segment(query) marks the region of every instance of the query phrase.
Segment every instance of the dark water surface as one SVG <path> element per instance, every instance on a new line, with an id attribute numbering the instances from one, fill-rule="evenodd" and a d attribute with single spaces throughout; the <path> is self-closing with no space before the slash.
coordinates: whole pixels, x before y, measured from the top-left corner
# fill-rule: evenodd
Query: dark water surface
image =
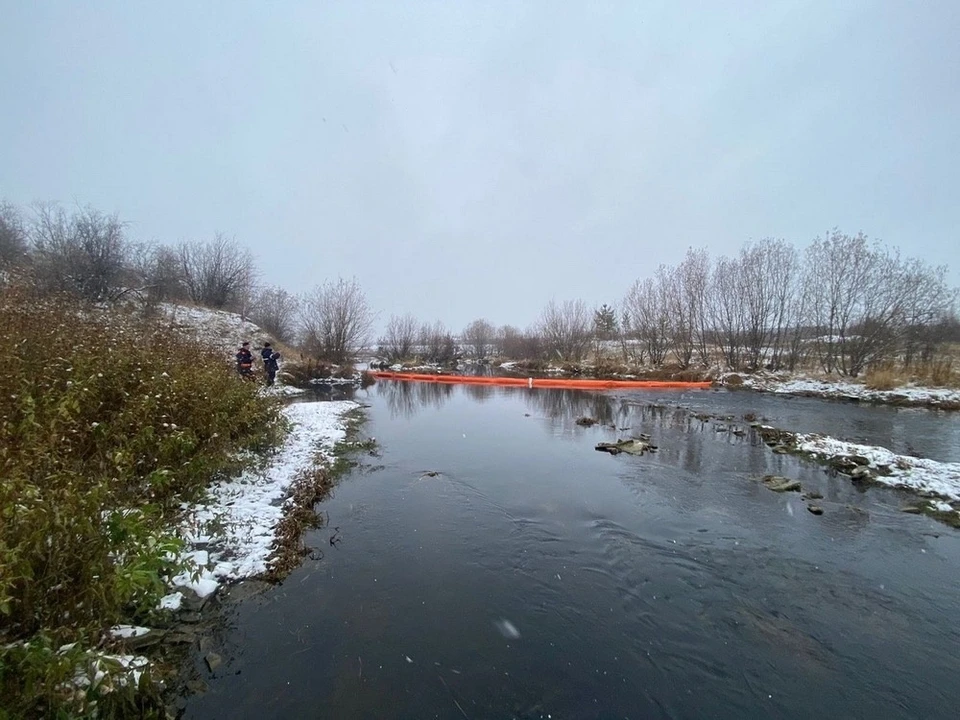
<path id="1" fill-rule="evenodd" d="M 319 551 L 281 585 L 242 602 L 226 604 L 227 626 L 214 643 L 226 660 L 210 680 L 207 693 L 190 698 L 186 718 L 956 718 L 959 701 L 960 532 L 898 510 L 908 496 L 879 487 L 860 492 L 848 482 L 793 457 L 773 455 L 753 434 L 733 435 L 725 422 L 703 422 L 675 404 L 717 414 L 758 413 L 781 427 L 825 432 L 956 460 L 956 422 L 951 416 L 733 393 L 625 394 L 382 383 L 357 398 L 371 404 L 367 432 L 377 437 L 383 455 L 346 477 L 322 506 L 330 523 L 307 540 Z M 754 479 L 770 472 L 787 475 L 824 494 L 824 516 L 812 516 L 798 493 L 773 494 Z M 646 432 L 661 449 L 649 457 L 611 456 L 594 451 L 595 442 Z M 631 430 L 576 426 L 585 414 Z"/>

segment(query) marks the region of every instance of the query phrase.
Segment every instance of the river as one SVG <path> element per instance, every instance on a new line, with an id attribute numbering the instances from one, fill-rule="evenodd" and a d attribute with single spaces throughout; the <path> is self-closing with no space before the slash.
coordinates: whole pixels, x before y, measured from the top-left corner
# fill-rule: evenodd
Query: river
<path id="1" fill-rule="evenodd" d="M 211 642 L 226 660 L 211 676 L 196 658 L 209 688 L 187 700 L 185 718 L 954 718 L 960 701 L 958 685 L 960 533 L 925 517 L 899 512 L 910 496 L 880 486 L 861 491 L 844 479 L 796 457 L 773 454 L 740 420 L 749 413 L 785 429 L 821 432 L 947 461 L 960 461 L 960 415 L 722 391 L 603 393 L 381 382 L 356 398 L 369 405 L 365 432 L 377 438 L 380 457 L 366 457 L 319 507 L 329 522 L 306 538 L 315 551 L 284 583 L 240 600 L 242 586 L 223 601 L 224 624 Z M 823 494 L 823 516 L 812 515 L 798 493 L 772 493 L 756 481 L 767 472 L 786 475 Z M 649 434 L 659 450 L 641 457 L 595 452 L 595 443 L 639 432 Z M 591 428 L 575 424 L 582 415 L 602 421 Z M 701 420 L 706 413 L 734 420 Z"/>

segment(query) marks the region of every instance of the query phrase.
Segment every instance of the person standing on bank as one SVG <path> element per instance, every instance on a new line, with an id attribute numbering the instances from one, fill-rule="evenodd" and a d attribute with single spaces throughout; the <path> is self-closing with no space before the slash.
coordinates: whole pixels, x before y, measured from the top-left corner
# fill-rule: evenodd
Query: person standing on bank
<path id="1" fill-rule="evenodd" d="M 272 349 L 270 342 L 265 342 L 261 352 L 261 357 L 264 365 L 264 369 L 266 377 L 266 384 L 271 387 L 274 383 L 276 374 L 278 371 L 278 361 L 281 355 Z"/>
<path id="2" fill-rule="evenodd" d="M 249 348 L 250 343 L 245 340 L 236 354 L 237 370 L 241 377 L 247 377 L 252 375 L 253 356 Z"/>

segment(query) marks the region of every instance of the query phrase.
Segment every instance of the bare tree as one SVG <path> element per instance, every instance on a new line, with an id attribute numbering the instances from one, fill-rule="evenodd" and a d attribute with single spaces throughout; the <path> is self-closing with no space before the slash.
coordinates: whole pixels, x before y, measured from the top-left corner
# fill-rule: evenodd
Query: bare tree
<path id="1" fill-rule="evenodd" d="M 928 362 L 932 360 L 939 346 L 950 341 L 949 333 L 945 331 L 952 318 L 955 322 L 955 307 L 957 299 L 957 290 L 949 287 L 946 280 L 947 266 L 929 267 L 917 259 L 908 261 L 904 280 L 909 289 L 904 301 L 903 357 L 905 366 L 909 367 L 917 360 Z"/>
<path id="2" fill-rule="evenodd" d="M 711 332 L 707 311 L 707 303 L 710 286 L 710 257 L 706 250 L 689 248 L 685 257 L 677 270 L 681 308 L 679 312 L 681 317 L 683 344 L 688 343 L 702 365 L 707 366 L 711 364 L 710 344 Z M 688 349 L 684 348 L 681 352 L 686 355 Z"/>
<path id="3" fill-rule="evenodd" d="M 13 267 L 23 264 L 26 258 L 27 248 L 27 232 L 19 210 L 10 203 L 0 203 L 0 273 L 4 273 Z"/>
<path id="4" fill-rule="evenodd" d="M 476 359 L 481 360 L 486 359 L 493 348 L 493 343 L 496 331 L 494 327 L 485 319 L 478 319 L 473 321 L 464 329 L 462 337 L 462 342 L 465 347 Z"/>
<path id="5" fill-rule="evenodd" d="M 414 346 L 417 340 L 418 330 L 418 322 L 410 313 L 402 316 L 391 316 L 386 326 L 385 333 L 379 340 L 380 352 L 388 361 L 395 362 L 410 359 L 414 353 Z"/>
<path id="6" fill-rule="evenodd" d="M 624 306 L 621 311 L 621 316 L 619 324 L 619 336 L 622 356 L 625 363 L 636 365 L 643 365 L 646 358 L 646 349 L 640 340 L 635 321 L 628 308 Z"/>
<path id="7" fill-rule="evenodd" d="M 740 299 L 743 304 L 744 343 L 746 355 L 745 360 L 747 369 L 756 370 L 765 365 L 772 367 L 779 366 L 787 329 L 788 311 L 794 299 L 793 294 L 797 262 L 796 251 L 783 240 L 765 239 L 755 244 L 746 244 L 741 250 L 736 268 L 740 274 Z"/>
<path id="8" fill-rule="evenodd" d="M 134 273 L 142 284 L 141 295 L 148 304 L 183 300 L 187 297 L 182 277 L 180 260 L 176 251 L 168 246 L 142 244 L 134 247 L 131 262 L 134 269 Z"/>
<path id="9" fill-rule="evenodd" d="M 429 362 L 444 364 L 454 361 L 457 355 L 457 348 L 455 339 L 447 327 L 440 320 L 432 324 L 427 323 L 423 324 L 420 330 L 418 341 L 420 354 L 423 359 Z"/>
<path id="10" fill-rule="evenodd" d="M 35 216 L 30 232 L 36 276 L 42 288 L 48 291 L 72 293 L 87 300 L 97 302 L 117 300 L 129 286 L 131 247 L 124 236 L 124 225 L 116 215 L 108 216 L 90 207 L 80 208 L 69 216 L 60 206 L 39 204 L 35 208 Z"/>
<path id="11" fill-rule="evenodd" d="M 565 301 L 560 306 L 552 299 L 543 310 L 538 325 L 538 333 L 543 339 L 547 350 L 552 358 L 574 362 L 580 362 L 586 355 L 590 345 L 592 319 L 590 311 L 582 300 Z"/>
<path id="12" fill-rule="evenodd" d="M 496 332 L 496 351 L 500 357 L 515 360 L 541 360 L 544 354 L 543 343 L 535 328 L 530 329 L 525 332 L 513 326 L 505 325 Z"/>
<path id="13" fill-rule="evenodd" d="M 297 298 L 278 286 L 266 286 L 258 289 L 254 298 L 250 314 L 252 320 L 275 339 L 285 343 L 290 343 L 294 340 L 299 303 Z"/>
<path id="14" fill-rule="evenodd" d="M 218 232 L 212 241 L 206 242 L 182 242 L 177 249 L 181 277 L 189 299 L 196 303 L 220 309 L 230 306 L 244 312 L 249 306 L 249 294 L 256 278 L 257 273 L 251 252 L 237 244 L 236 240 Z"/>
<path id="15" fill-rule="evenodd" d="M 317 287 L 302 299 L 300 318 L 302 345 L 313 356 L 339 364 L 350 361 L 368 342 L 372 329 L 374 317 L 362 289 L 356 279 L 346 280 L 340 278 L 335 282 L 329 281 Z"/>
<path id="16" fill-rule="evenodd" d="M 623 305 L 629 319 L 629 329 L 637 340 L 642 344 L 646 355 L 654 366 L 662 365 L 670 348 L 671 334 L 670 310 L 668 293 L 669 285 L 669 268 L 662 265 L 658 268 L 656 278 L 646 278 L 635 282 L 624 298 Z"/>
<path id="17" fill-rule="evenodd" d="M 934 326 L 952 309 L 955 293 L 946 286 L 946 268 L 932 268 L 915 259 L 902 259 L 898 252 L 876 243 L 869 245 L 865 235 L 848 236 L 835 230 L 823 238 L 817 238 L 806 251 L 805 290 L 808 321 L 816 333 L 814 345 L 821 366 L 825 371 L 857 376 L 869 364 L 893 358 L 902 351 L 905 360 L 912 359 L 917 347 L 916 339 L 924 334 L 923 328 Z"/>
<path id="18" fill-rule="evenodd" d="M 745 304 L 743 300 L 745 289 L 741 263 L 736 259 L 721 257 L 716 262 L 712 273 L 708 303 L 708 310 L 712 327 L 726 365 L 732 369 L 739 369 L 743 358 L 745 318 Z"/>

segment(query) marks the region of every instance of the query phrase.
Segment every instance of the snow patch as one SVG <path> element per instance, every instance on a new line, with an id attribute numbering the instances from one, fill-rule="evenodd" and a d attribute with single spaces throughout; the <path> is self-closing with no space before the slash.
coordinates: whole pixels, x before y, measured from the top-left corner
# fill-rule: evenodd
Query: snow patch
<path id="1" fill-rule="evenodd" d="M 803 377 L 791 378 L 759 374 L 759 375 L 740 375 L 744 387 L 777 394 L 810 395 L 827 398 L 854 399 L 875 402 L 907 402 L 912 404 L 936 406 L 947 403 L 960 403 L 960 390 L 912 385 L 906 385 L 890 390 L 873 390 L 860 383 L 844 380 L 828 380 Z"/>
<path id="2" fill-rule="evenodd" d="M 178 591 L 164 596 L 160 601 L 158 607 L 160 609 L 170 610 L 175 611 L 180 609 L 184 596 L 181 592 Z"/>
<path id="3" fill-rule="evenodd" d="M 191 588 L 201 597 L 209 596 L 223 582 L 260 575 L 267 571 L 267 562 L 274 550 L 275 528 L 282 517 L 284 500 L 294 480 L 300 472 L 313 466 L 318 453 L 329 456 L 335 444 L 346 436 L 344 413 L 359 406 L 350 400 L 293 404 L 282 411 L 293 424 L 292 430 L 266 470 L 259 473 L 247 472 L 236 478 L 215 483 L 208 489 L 209 503 L 190 506 L 182 532 L 188 543 L 194 546 L 203 544 L 208 547 L 189 552 L 185 555 L 189 569 L 173 579 L 174 585 Z M 210 528 L 217 528 L 216 537 L 209 537 Z"/>
<path id="4" fill-rule="evenodd" d="M 948 463 L 897 454 L 883 447 L 856 444 L 817 434 L 797 434 L 796 439 L 798 450 L 829 458 L 840 456 L 861 456 L 869 460 L 869 466 L 875 470 L 882 467 L 884 474 L 877 474 L 874 481 L 894 487 L 908 489 L 926 495 L 939 497 L 952 501 L 960 501 L 960 463 Z"/>
<path id="5" fill-rule="evenodd" d="M 116 638 L 134 638 L 143 636 L 149 633 L 150 629 L 142 626 L 122 625 L 115 625 L 110 630 L 110 634 Z"/>
<path id="6" fill-rule="evenodd" d="M 151 665 L 147 657 L 123 654 L 117 655 L 97 652 L 88 654 L 84 660 L 87 668 L 78 670 L 73 679 L 74 686 L 80 688 L 98 689 L 102 692 L 108 692 L 114 688 L 129 685 L 138 686 L 143 672 Z M 70 650 L 76 644 L 70 644 L 60 648 L 61 655 Z"/>
<path id="7" fill-rule="evenodd" d="M 267 335 L 260 327 L 235 313 L 207 308 L 186 306 L 172 303 L 161 303 L 160 308 L 173 326 L 185 331 L 212 346 L 223 350 L 231 360 L 240 342 L 245 340 L 256 342 L 266 339 Z"/>

